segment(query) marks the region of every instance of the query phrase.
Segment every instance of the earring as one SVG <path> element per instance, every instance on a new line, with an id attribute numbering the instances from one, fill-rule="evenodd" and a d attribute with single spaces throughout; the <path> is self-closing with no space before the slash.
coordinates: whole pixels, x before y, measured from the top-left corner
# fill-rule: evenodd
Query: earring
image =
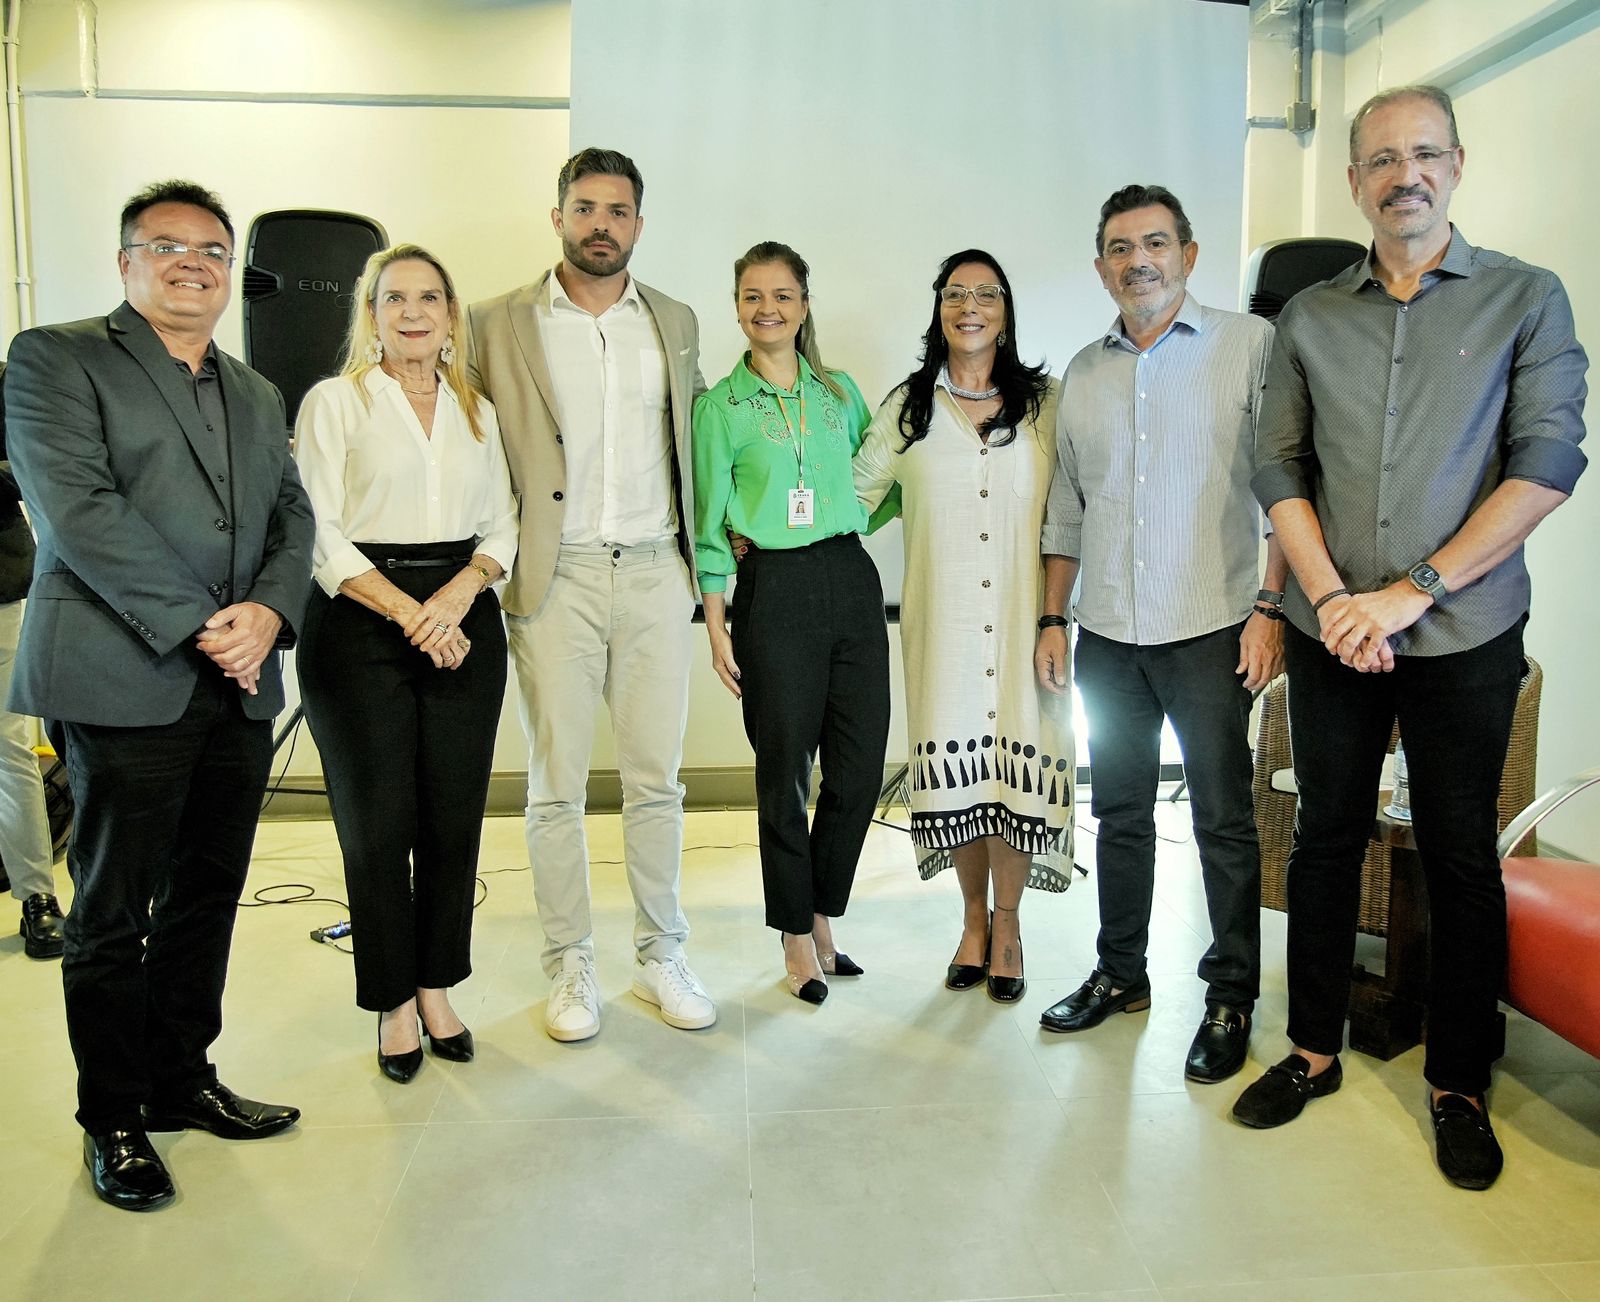
<path id="1" fill-rule="evenodd" d="M 447 337 L 441 349 L 440 358 L 442 363 L 447 366 L 453 362 L 456 355 L 456 349 L 452 332 Z"/>
<path id="2" fill-rule="evenodd" d="M 374 365 L 380 364 L 383 356 L 383 347 L 380 340 L 374 339 L 367 347 L 365 351 L 365 360 Z"/>
<path id="3" fill-rule="evenodd" d="M 1007 335 L 1005 331 L 1001 331 L 998 335 L 997 340 L 997 345 L 1003 346 L 1007 339 Z"/>

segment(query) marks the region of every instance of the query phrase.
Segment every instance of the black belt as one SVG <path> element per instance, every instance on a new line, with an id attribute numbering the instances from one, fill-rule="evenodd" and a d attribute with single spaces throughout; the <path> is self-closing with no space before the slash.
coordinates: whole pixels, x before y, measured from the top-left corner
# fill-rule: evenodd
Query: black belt
<path id="1" fill-rule="evenodd" d="M 460 567 L 466 566 L 472 560 L 472 553 L 458 557 L 420 558 L 385 557 L 381 563 L 382 568 L 389 569 Z"/>

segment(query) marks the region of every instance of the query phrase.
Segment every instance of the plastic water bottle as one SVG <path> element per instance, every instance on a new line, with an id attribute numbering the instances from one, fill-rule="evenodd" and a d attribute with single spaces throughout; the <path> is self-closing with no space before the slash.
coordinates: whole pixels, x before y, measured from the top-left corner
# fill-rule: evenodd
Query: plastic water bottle
<path id="1" fill-rule="evenodd" d="M 1397 742 L 1394 757 L 1393 789 L 1390 802 L 1384 806 L 1384 813 L 1398 821 L 1410 822 L 1412 817 L 1409 805 L 1409 783 L 1408 768 L 1403 748 L 1403 742 Z"/>

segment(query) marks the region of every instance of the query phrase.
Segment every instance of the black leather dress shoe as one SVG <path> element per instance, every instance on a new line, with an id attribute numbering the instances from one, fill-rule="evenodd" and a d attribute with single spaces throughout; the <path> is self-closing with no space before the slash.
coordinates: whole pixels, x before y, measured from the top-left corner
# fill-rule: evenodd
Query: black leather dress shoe
<path id="1" fill-rule="evenodd" d="M 197 1089 L 185 1096 L 145 1106 L 146 1129 L 160 1132 L 198 1128 L 223 1139 L 246 1140 L 270 1137 L 294 1125 L 301 1115 L 299 1108 L 268 1104 L 242 1098 L 220 1082 Z"/>
<path id="2" fill-rule="evenodd" d="M 1327 1096 L 1337 1091 L 1342 1083 L 1342 1067 L 1337 1056 L 1321 1074 L 1309 1076 L 1311 1063 L 1301 1055 L 1292 1053 L 1271 1068 L 1241 1094 L 1232 1111 L 1236 1120 L 1251 1128 L 1264 1129 L 1282 1125 L 1298 1117 L 1309 1100 Z"/>
<path id="3" fill-rule="evenodd" d="M 1201 1083 L 1216 1083 L 1231 1077 L 1240 1070 L 1246 1060 L 1251 1024 L 1250 1013 L 1208 1000 L 1205 1013 L 1186 1057 L 1185 1074 L 1188 1079 Z"/>
<path id="4" fill-rule="evenodd" d="M 987 973 L 986 965 L 960 964 L 952 962 L 947 966 L 946 988 L 953 990 L 966 990 L 982 984 Z"/>
<path id="5" fill-rule="evenodd" d="M 89 1170 L 96 1195 L 111 1205 L 132 1211 L 147 1211 L 169 1204 L 175 1197 L 175 1189 L 165 1166 L 143 1130 L 114 1130 L 100 1135 L 84 1134 L 84 1163 Z"/>
<path id="6" fill-rule="evenodd" d="M 424 1021 L 422 1025 L 422 1033 L 427 1036 L 431 1051 L 435 1056 L 446 1060 L 465 1063 L 473 1060 L 475 1053 L 475 1044 L 471 1031 L 464 1026 L 460 1033 L 447 1037 L 438 1037 L 428 1030 Z"/>
<path id="7" fill-rule="evenodd" d="M 1134 1013 L 1151 1007 L 1151 989 L 1148 977 L 1143 975 L 1134 983 L 1120 992 L 1114 994 L 1112 979 L 1096 968 L 1077 990 L 1046 1010 L 1041 1016 L 1041 1025 L 1048 1030 L 1061 1033 L 1081 1031 L 1098 1025 L 1114 1012 Z"/>
<path id="8" fill-rule="evenodd" d="M 1457 1186 L 1472 1190 L 1484 1190 L 1494 1183 L 1503 1168 L 1503 1154 L 1489 1119 L 1486 1101 L 1478 1095 L 1481 1111 L 1466 1096 L 1447 1092 L 1436 1102 L 1430 1101 L 1430 1112 L 1435 1130 L 1437 1162 L 1444 1175 Z"/>
<path id="9" fill-rule="evenodd" d="M 40 893 L 23 900 L 19 934 L 24 938 L 24 950 L 28 957 L 35 959 L 50 959 L 62 957 L 64 947 L 63 917 L 55 895 Z"/>

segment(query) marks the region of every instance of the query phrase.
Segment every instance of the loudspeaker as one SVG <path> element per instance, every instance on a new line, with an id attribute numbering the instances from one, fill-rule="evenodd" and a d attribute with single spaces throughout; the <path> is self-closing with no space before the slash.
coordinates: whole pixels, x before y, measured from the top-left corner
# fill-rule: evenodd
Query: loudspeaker
<path id="1" fill-rule="evenodd" d="M 1269 242 L 1260 246 L 1250 255 L 1245 282 L 1250 287 L 1248 312 L 1271 320 L 1277 317 L 1290 298 L 1305 288 L 1330 278 L 1364 259 L 1367 247 L 1351 240 L 1324 238 L 1295 238 Z"/>
<path id="2" fill-rule="evenodd" d="M 344 212 L 312 210 L 282 210 L 260 214 L 250 223 L 243 279 L 245 362 L 278 386 L 285 400 L 287 421 L 292 430 L 301 401 L 311 386 L 336 371 L 345 339 L 354 292 L 366 259 L 389 243 L 383 227 L 372 219 Z"/>

